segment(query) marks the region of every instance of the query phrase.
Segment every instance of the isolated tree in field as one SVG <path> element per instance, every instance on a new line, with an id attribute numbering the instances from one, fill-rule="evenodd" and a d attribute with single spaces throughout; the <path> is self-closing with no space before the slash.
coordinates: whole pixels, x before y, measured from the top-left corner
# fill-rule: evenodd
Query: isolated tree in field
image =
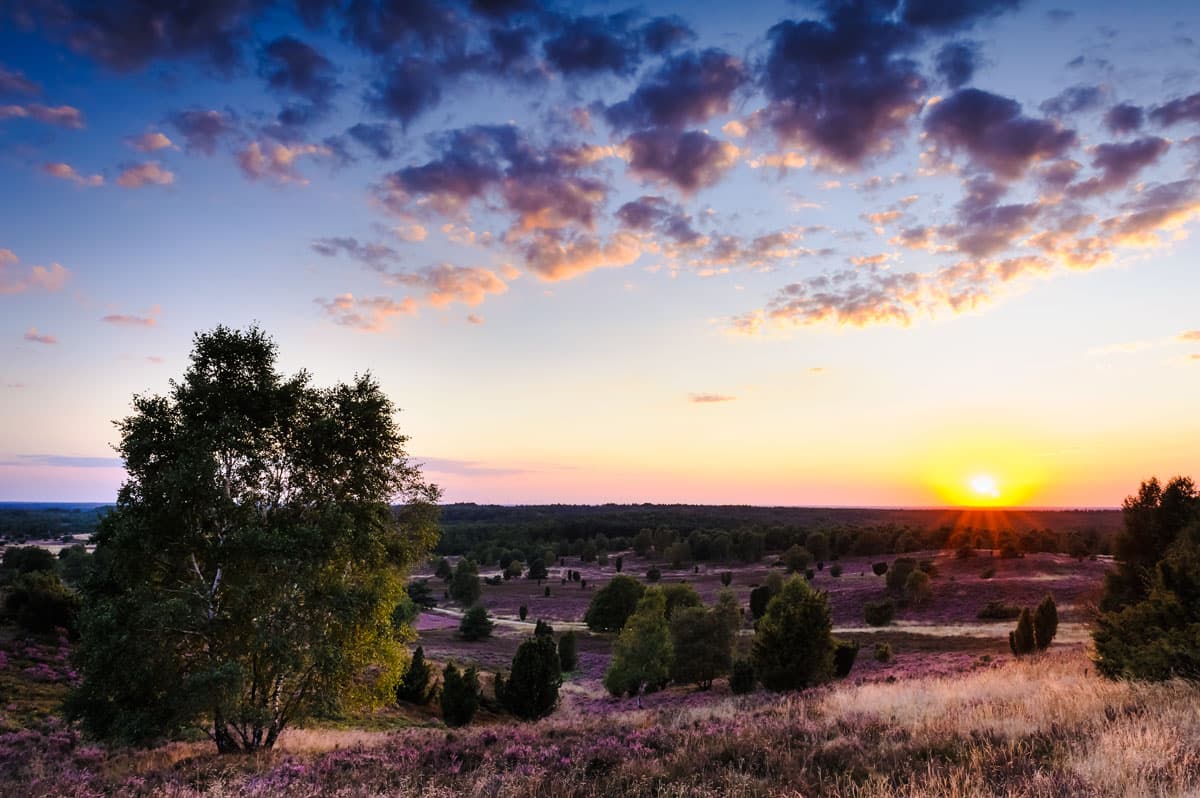
<path id="1" fill-rule="evenodd" d="M 1147 598 L 1155 576 L 1155 568 L 1185 529 L 1196 524 L 1200 511 L 1200 497 L 1192 480 L 1186 477 L 1175 477 L 1163 487 L 1155 477 L 1140 484 L 1139 492 L 1123 501 L 1123 527 L 1114 540 L 1114 555 L 1117 562 L 1116 568 L 1106 576 L 1105 593 L 1101 601 L 1101 610 L 1116 611 Z"/>
<path id="2" fill-rule="evenodd" d="M 639 601 L 636 612 L 632 615 L 614 645 L 612 659 L 604 678 L 604 686 L 614 696 L 625 694 L 633 696 L 644 690 L 653 692 L 668 682 L 673 655 L 671 638 L 665 614 L 665 598 L 660 588 L 649 588 Z"/>
<path id="3" fill-rule="evenodd" d="M 902 593 L 906 586 L 909 576 L 916 570 L 918 565 L 915 559 L 907 557 L 899 557 L 893 563 L 886 575 L 886 584 L 888 589 L 896 593 Z"/>
<path id="4" fill-rule="evenodd" d="M 805 539 L 804 548 L 808 550 L 816 561 L 822 562 L 830 558 L 830 549 L 829 540 L 825 533 L 819 531 L 810 533 Z"/>
<path id="5" fill-rule="evenodd" d="M 889 567 L 887 562 L 876 562 L 872 564 L 872 572 L 877 576 L 883 576 L 888 572 Z"/>
<path id="6" fill-rule="evenodd" d="M 1033 652 L 1036 646 L 1034 632 L 1033 617 L 1027 607 L 1021 610 L 1016 629 L 1009 633 L 1010 649 L 1015 656 L 1022 656 Z"/>
<path id="7" fill-rule="evenodd" d="M 557 705 L 562 682 L 559 650 L 551 636 L 533 636 L 523 641 L 516 652 L 508 679 L 504 684 L 500 700 L 505 709 L 521 719 L 532 720 L 549 715 Z"/>
<path id="8" fill-rule="evenodd" d="M 435 576 L 447 583 L 452 578 L 453 570 L 448 560 L 444 557 L 438 557 L 435 569 Z"/>
<path id="9" fill-rule="evenodd" d="M 815 590 L 801 577 L 793 576 L 769 603 L 765 614 L 758 624 L 752 649 L 752 657 L 756 673 L 763 686 L 774 691 L 802 689 L 828 680 L 832 672 L 834 644 L 830 611 L 826 595 Z"/>
<path id="10" fill-rule="evenodd" d="M 1038 650 L 1044 650 L 1048 648 L 1056 635 L 1058 624 L 1058 615 L 1056 605 L 1052 596 L 1047 594 L 1038 605 L 1033 614 L 1033 622 L 1035 645 Z"/>
<path id="11" fill-rule="evenodd" d="M 552 626 L 544 620 L 538 619 L 535 625 L 534 635 L 540 637 L 544 636 L 549 637 L 553 637 L 554 631 Z"/>
<path id="12" fill-rule="evenodd" d="M 519 618 L 521 621 L 525 621 L 528 615 L 528 609 L 527 605 L 522 604 L 519 608 Z"/>
<path id="13" fill-rule="evenodd" d="M 409 666 L 401 680 L 397 685 L 395 693 L 397 701 L 418 705 L 422 705 L 428 702 L 430 691 L 431 670 L 424 657 L 423 646 L 418 646 L 413 653 Z"/>
<path id="14" fill-rule="evenodd" d="M 877 602 L 867 602 L 864 606 L 864 618 L 867 623 L 873 626 L 885 626 L 891 623 L 895 615 L 895 605 L 893 601 L 888 599 Z"/>
<path id="15" fill-rule="evenodd" d="M 77 664 L 83 678 L 67 709 L 90 732 L 102 738 L 147 741 L 190 727 L 202 727 L 222 752 L 271 748 L 282 730 L 317 707 L 390 702 L 409 658 L 403 643 L 412 631 L 393 627 L 393 611 L 405 595 L 405 570 L 425 558 L 437 537 L 437 492 L 407 460 L 393 405 L 369 375 L 324 390 L 311 385 L 307 372 L 286 378 L 275 370 L 276 345 L 257 327 L 242 332 L 220 327 L 196 336 L 189 369 L 167 396 L 134 396 L 134 414 L 117 423 L 127 476 L 114 509 L 99 523 L 94 570 L 85 583 Z M 398 497 L 405 503 L 398 515 L 390 504 Z"/>
<path id="16" fill-rule="evenodd" d="M 919 607 L 927 603 L 932 594 L 931 582 L 930 578 L 924 571 L 914 570 L 906 578 L 904 586 L 904 595 L 906 600 L 915 606 Z"/>
<path id="17" fill-rule="evenodd" d="M 459 630 L 462 639 L 472 642 L 485 639 L 491 636 L 494 624 L 486 608 L 477 604 L 468 609 L 461 619 Z"/>
<path id="18" fill-rule="evenodd" d="M 729 673 L 732 661 L 733 630 L 728 623 L 728 619 L 713 609 L 708 609 L 701 606 L 679 608 L 669 622 L 673 652 L 670 679 L 678 684 L 695 684 L 702 689 L 710 688 L 714 679 Z"/>
<path id="19" fill-rule="evenodd" d="M 585 615 L 584 620 L 590 630 L 600 632 L 608 632 L 619 631 L 637 608 L 637 604 L 645 589 L 643 585 L 632 577 L 624 575 L 616 575 L 606 586 L 594 594 Z"/>
<path id="20" fill-rule="evenodd" d="M 574 630 L 569 630 L 561 636 L 558 642 L 558 649 L 560 664 L 560 668 L 562 672 L 569 672 L 574 670 L 577 664 L 577 636 Z"/>
<path id="21" fill-rule="evenodd" d="M 730 586 L 732 581 L 732 572 L 726 571 L 721 573 L 720 579 L 721 583 L 724 587 Z"/>
<path id="22" fill-rule="evenodd" d="M 669 621 L 676 612 L 682 609 L 692 607 L 702 607 L 703 603 L 697 591 L 688 583 L 673 583 L 662 587 L 666 604 L 665 611 L 666 616 Z"/>
<path id="23" fill-rule="evenodd" d="M 804 572 L 812 561 L 812 555 L 808 550 L 799 544 L 795 544 L 785 551 L 782 558 L 785 565 L 789 573 Z"/>
<path id="24" fill-rule="evenodd" d="M 466 725 L 472 720 L 478 708 L 480 700 L 480 688 L 476 669 L 472 666 L 461 672 L 451 661 L 446 666 L 443 672 L 443 680 L 440 698 L 440 703 L 443 720 L 448 726 L 457 727 Z"/>
<path id="25" fill-rule="evenodd" d="M 623 570 L 623 556 L 616 556 L 614 563 L 615 572 L 619 573 Z"/>
<path id="26" fill-rule="evenodd" d="M 453 573 L 449 587 L 450 597 L 465 607 L 469 607 L 477 602 L 482 594 L 477 565 L 473 560 L 466 558 L 460 560 Z"/>
<path id="27" fill-rule="evenodd" d="M 548 572 L 544 560 L 540 557 L 532 560 L 526 577 L 528 579 L 540 580 L 548 577 Z"/>

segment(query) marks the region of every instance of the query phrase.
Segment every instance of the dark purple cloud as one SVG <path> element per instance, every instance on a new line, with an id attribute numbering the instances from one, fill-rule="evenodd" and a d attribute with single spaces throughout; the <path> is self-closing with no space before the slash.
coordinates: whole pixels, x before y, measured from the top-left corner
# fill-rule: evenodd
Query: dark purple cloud
<path id="1" fill-rule="evenodd" d="M 559 72 L 569 75 L 583 75 L 610 72 L 617 75 L 630 75 L 640 63 L 642 55 L 641 42 L 631 29 L 632 16 L 626 12 L 607 16 L 581 16 L 564 20 L 553 35 L 544 42 L 543 49 L 546 60 Z"/>
<path id="2" fill-rule="evenodd" d="M 369 105 L 378 113 L 398 120 L 405 126 L 422 113 L 440 102 L 442 95 L 441 85 L 444 78 L 443 70 L 436 62 L 420 57 L 404 57 L 395 61 L 392 65 L 374 85 L 367 97 Z"/>
<path id="3" fill-rule="evenodd" d="M 1105 126 L 1113 133 L 1117 135 L 1122 135 L 1135 132 L 1141 128 L 1144 122 L 1145 114 L 1144 110 L 1139 106 L 1128 103 L 1121 103 L 1109 108 L 1104 117 Z"/>
<path id="4" fill-rule="evenodd" d="M 377 243 L 360 243 L 355 237 L 332 237 L 313 240 L 310 246 L 313 251 L 325 257 L 334 257 L 342 253 L 375 271 L 386 272 L 388 267 L 401 261 L 399 253 L 389 246 Z"/>
<path id="5" fill-rule="evenodd" d="M 691 124 L 702 124 L 715 115 L 727 112 L 734 93 L 749 81 L 749 74 L 741 60 L 719 49 L 709 49 L 701 52 L 690 51 L 671 57 L 641 83 L 629 98 L 606 109 L 605 116 L 609 123 L 618 128 L 681 127 Z"/>
<path id="6" fill-rule="evenodd" d="M 1095 147 L 1092 164 L 1101 174 L 1070 187 L 1067 193 L 1076 198 L 1084 198 L 1106 193 L 1124 187 L 1143 169 L 1157 162 L 1171 147 L 1167 140 L 1157 137 L 1144 137 L 1125 143 L 1107 143 Z"/>
<path id="7" fill-rule="evenodd" d="M 1068 88 L 1051 98 L 1041 103 L 1039 107 L 1042 112 L 1050 116 L 1061 117 L 1090 110 L 1099 107 L 1109 94 L 1107 87 L 1091 85 L 1077 85 Z"/>
<path id="8" fill-rule="evenodd" d="M 901 14 L 902 21 L 914 27 L 931 29 L 944 32 L 969 27 L 979 20 L 997 16 L 1005 12 L 1017 9 L 1023 0 L 905 0 Z M 885 7 L 890 4 L 880 3 Z"/>
<path id="9" fill-rule="evenodd" d="M 680 206 L 660 196 L 651 196 L 647 195 L 626 203 L 617 210 L 616 217 L 619 223 L 626 228 L 643 232 L 656 232 L 670 239 L 676 244 L 683 246 L 693 245 L 704 237 L 694 229 L 691 216 L 687 215 Z"/>
<path id="10" fill-rule="evenodd" d="M 963 41 L 946 43 L 936 54 L 934 63 L 936 71 L 951 89 L 955 90 L 971 82 L 979 63 L 979 46 L 976 42 Z"/>
<path id="11" fill-rule="evenodd" d="M 967 183 L 965 195 L 956 206 L 956 222 L 939 228 L 938 233 L 944 238 L 952 240 L 957 251 L 976 258 L 990 256 L 1005 250 L 1020 236 L 1030 231 L 1041 210 L 1039 203 L 999 203 L 1008 190 L 1005 186 L 986 177 L 977 177 Z"/>
<path id="12" fill-rule="evenodd" d="M 9 70 L 0 63 L 0 95 L 9 94 L 18 94 L 35 95 L 40 93 L 41 89 L 38 84 L 30 80 L 19 70 Z"/>
<path id="13" fill-rule="evenodd" d="M 639 32 L 643 46 L 647 52 L 653 55 L 660 55 L 666 53 L 695 39 L 695 34 L 685 21 L 676 15 L 653 18 L 641 27 Z"/>
<path id="14" fill-rule="evenodd" d="M 1005 179 L 1017 179 L 1035 162 L 1062 156 L 1077 140 L 1074 131 L 1062 128 L 1057 122 L 1023 116 L 1019 103 L 1014 100 L 976 89 L 963 89 L 933 107 L 926 117 L 925 130 L 938 146 L 949 151 L 965 151 L 975 164 Z"/>
<path id="15" fill-rule="evenodd" d="M 395 154 L 391 128 L 388 124 L 358 123 L 347 129 L 346 134 L 359 144 L 367 149 L 378 159 L 385 160 L 391 159 Z"/>
<path id="16" fill-rule="evenodd" d="M 1163 126 L 1171 126 L 1183 121 L 1200 122 L 1200 92 L 1188 96 L 1175 99 L 1151 109 L 1148 116 L 1154 123 Z"/>
<path id="17" fill-rule="evenodd" d="M 738 149 L 727 142 L 716 139 L 701 131 L 680 132 L 669 128 L 653 128 L 633 133 L 623 142 L 629 153 L 629 169 L 641 177 L 668 182 L 686 193 L 715 184 L 735 162 Z"/>
<path id="18" fill-rule="evenodd" d="M 213 155 L 220 141 L 235 130 L 234 121 L 229 114 L 214 110 L 193 109 L 186 111 L 172 113 L 168 118 L 169 122 L 183 137 L 188 149 L 202 152 L 208 155 Z"/>
<path id="19" fill-rule="evenodd" d="M 281 36 L 268 43 L 260 52 L 260 73 L 272 90 L 294 94 L 306 99 L 315 106 L 323 108 L 328 105 L 337 87 L 335 76 L 336 70 L 332 62 L 313 47 L 290 36 Z"/>
<path id="20" fill-rule="evenodd" d="M 454 5 L 438 0 L 350 0 L 343 9 L 345 29 L 350 40 L 364 49 L 378 54 L 393 53 L 443 53 L 461 48 L 466 35 L 465 21 Z"/>

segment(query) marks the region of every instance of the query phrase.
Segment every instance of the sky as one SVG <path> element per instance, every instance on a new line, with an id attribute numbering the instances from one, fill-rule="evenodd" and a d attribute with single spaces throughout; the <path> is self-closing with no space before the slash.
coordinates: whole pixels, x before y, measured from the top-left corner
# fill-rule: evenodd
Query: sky
<path id="1" fill-rule="evenodd" d="M 794 3 L 559 3 L 548 0 L 216 0 L 201 5 L 141 0 L 0 0 L 0 501 L 111 501 L 122 479 L 113 421 L 130 413 L 132 395 L 162 393 L 185 371 L 194 332 L 257 322 L 277 341 L 282 371 L 309 370 L 320 385 L 371 372 L 399 407 L 410 454 L 451 501 L 522 503 L 676 502 L 838 506 L 1116 506 L 1150 475 L 1200 474 L 1200 268 L 1200 16 L 1192 3 L 887 0 Z"/>

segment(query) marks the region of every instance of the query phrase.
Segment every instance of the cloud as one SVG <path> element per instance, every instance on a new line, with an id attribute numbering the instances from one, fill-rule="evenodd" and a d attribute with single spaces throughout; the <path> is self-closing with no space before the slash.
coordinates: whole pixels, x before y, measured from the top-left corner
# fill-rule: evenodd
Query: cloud
<path id="1" fill-rule="evenodd" d="M 122 468 L 124 464 L 120 457 L 98 457 L 70 456 L 46 454 L 16 454 L 14 460 L 4 461 L 0 465 L 13 466 L 31 466 L 57 468 Z"/>
<path id="2" fill-rule="evenodd" d="M 625 129 L 655 127 L 680 128 L 689 125 L 702 124 L 715 115 L 728 112 L 733 94 L 749 81 L 749 72 L 740 59 L 718 49 L 709 49 L 699 52 L 689 51 L 671 57 L 647 77 L 627 99 L 605 109 L 605 117 L 612 126 Z"/>
<path id="3" fill-rule="evenodd" d="M 1121 103 L 1111 107 L 1104 116 L 1104 123 L 1108 130 L 1117 135 L 1122 135 L 1135 132 L 1142 127 L 1145 117 L 1145 112 L 1141 107 L 1128 103 Z"/>
<path id="4" fill-rule="evenodd" d="M 1200 342 L 1200 329 L 1195 330 L 1190 330 L 1180 333 L 1177 337 L 1179 341 L 1188 342 Z"/>
<path id="5" fill-rule="evenodd" d="M 721 403 L 735 401 L 737 397 L 711 393 L 693 393 L 689 395 L 689 402 L 696 404 L 704 404 Z"/>
<path id="6" fill-rule="evenodd" d="M 527 268 L 544 281 L 555 281 L 569 279 L 599 268 L 610 268 L 627 266 L 636 261 L 642 254 L 641 243 L 637 236 L 625 231 L 614 233 L 607 241 L 586 233 L 564 235 L 559 231 L 543 231 L 525 244 L 523 250 Z"/>
<path id="7" fill-rule="evenodd" d="M 416 313 L 417 308 L 414 300 L 408 298 L 398 302 L 389 297 L 380 296 L 357 299 L 349 292 L 330 299 L 319 298 L 313 301 L 320 306 L 335 324 L 349 327 L 366 332 L 381 332 L 385 330 L 391 318 L 397 315 Z"/>
<path id="8" fill-rule="evenodd" d="M 468 322 L 474 325 L 482 325 L 486 322 L 483 317 L 473 313 L 470 313 L 466 318 Z"/>
<path id="9" fill-rule="evenodd" d="M 157 325 L 157 318 L 160 313 L 160 309 L 156 304 L 145 317 L 132 314 L 109 314 L 102 317 L 101 321 L 112 325 L 139 328 L 150 328 Z"/>
<path id="10" fill-rule="evenodd" d="M 235 130 L 234 121 L 230 115 L 216 110 L 195 109 L 172 113 L 167 120 L 183 137 L 188 149 L 201 152 L 207 155 L 214 154 L 220 141 Z"/>
<path id="11" fill-rule="evenodd" d="M 138 70 L 155 60 L 199 59 L 223 69 L 229 69 L 238 61 L 242 44 L 250 35 L 252 16 L 266 5 L 258 0 L 209 0 L 199 4 L 180 3 L 169 0 L 114 0 L 99 4 L 81 0 L 65 1 L 32 5 L 30 10 L 42 27 L 64 39 L 73 50 L 115 70 L 126 72 Z"/>
<path id="12" fill-rule="evenodd" d="M 1086 85 L 1076 85 L 1066 89 L 1054 97 L 1042 102 L 1039 107 L 1043 113 L 1057 117 L 1067 116 L 1097 108 L 1104 102 L 1110 92 L 1106 86 Z"/>
<path id="13" fill-rule="evenodd" d="M 56 178 L 69 181 L 81 186 L 94 187 L 102 186 L 104 182 L 103 175 L 95 174 L 86 177 L 77 172 L 72 166 L 66 163 L 45 163 L 42 168 L 43 172 Z"/>
<path id="14" fill-rule="evenodd" d="M 702 245 L 708 241 L 707 237 L 696 231 L 691 216 L 685 213 L 682 207 L 660 196 L 647 195 L 624 204 L 616 211 L 616 218 L 622 226 L 631 230 L 647 232 L 654 231 L 681 247 L 690 247 Z"/>
<path id="15" fill-rule="evenodd" d="M 55 345 L 59 342 L 56 337 L 52 335 L 39 333 L 36 328 L 30 327 L 23 337 L 25 341 L 48 345 Z"/>
<path id="16" fill-rule="evenodd" d="M 904 22 L 918 28 L 926 28 L 939 31 L 950 31 L 971 26 L 978 20 L 997 16 L 1007 11 L 1014 10 L 1020 6 L 1022 0 L 957 0 L 953 3 L 942 0 L 907 0 L 904 5 L 901 16 Z"/>
<path id="17" fill-rule="evenodd" d="M 148 185 L 170 185 L 174 183 L 175 175 L 170 171 L 162 167 L 158 161 L 148 161 L 139 163 L 126 164 L 122 165 L 122 170 L 116 181 L 119 186 L 126 188 L 138 188 Z"/>
<path id="18" fill-rule="evenodd" d="M 150 132 L 138 136 L 126 138 L 126 141 L 132 148 L 140 152 L 147 153 L 174 147 L 174 145 L 170 138 L 160 132 Z"/>
<path id="19" fill-rule="evenodd" d="M 396 60 L 373 85 L 366 98 L 369 106 L 379 113 L 397 119 L 406 127 L 418 116 L 439 103 L 442 96 L 441 84 L 442 80 L 440 67 L 430 60 L 418 57 L 407 57 Z"/>
<path id="20" fill-rule="evenodd" d="M 306 99 L 317 109 L 327 108 L 337 88 L 334 64 L 315 48 L 290 36 L 280 36 L 264 46 L 260 53 L 259 71 L 270 89 L 280 92 L 297 95 Z"/>
<path id="21" fill-rule="evenodd" d="M 1149 113 L 1150 120 L 1161 126 L 1172 126 L 1184 121 L 1200 122 L 1200 92 L 1188 96 L 1175 99 L 1151 109 Z"/>
<path id="22" fill-rule="evenodd" d="M 246 145 L 237 155 L 237 161 L 244 176 L 251 180 L 268 179 L 280 185 L 294 183 L 305 186 L 308 182 L 295 168 L 296 159 L 303 156 L 329 157 L 333 154 L 329 146 L 301 143 L 287 144 L 269 140 L 255 140 Z"/>
<path id="23" fill-rule="evenodd" d="M 18 118 L 26 118 L 46 124 L 71 129 L 81 129 L 85 127 L 83 113 L 71 106 L 64 105 L 51 107 L 39 104 L 7 105 L 0 106 L 0 121 Z"/>
<path id="24" fill-rule="evenodd" d="M 15 295 L 38 290 L 52 292 L 62 290 L 71 272 L 57 263 L 53 263 L 48 267 L 34 265 L 27 268 L 21 268 L 17 257 L 11 250 L 0 248 L 0 295 Z"/>
<path id="25" fill-rule="evenodd" d="M 412 457 L 414 461 L 419 462 L 423 471 L 441 474 L 449 474 L 469 477 L 478 476 L 501 477 L 528 474 L 537 472 L 531 469 L 490 466 L 476 461 L 423 457 Z"/>
<path id="26" fill-rule="evenodd" d="M 1200 179 L 1185 179 L 1148 187 L 1121 205 L 1121 212 L 1115 216 L 1103 220 L 1100 225 L 1113 243 L 1135 247 L 1156 247 L 1160 245 L 1162 233 L 1180 229 L 1183 225 L 1200 216 Z"/>
<path id="27" fill-rule="evenodd" d="M 492 270 L 479 267 L 465 267 L 441 263 L 410 272 L 395 272 L 387 275 L 387 281 L 394 285 L 402 285 L 423 293 L 425 301 L 435 307 L 442 308 L 456 302 L 472 307 L 480 305 L 489 294 L 501 294 L 507 291 L 507 284 Z"/>
<path id="28" fill-rule="evenodd" d="M 951 90 L 956 90 L 971 82 L 980 61 L 979 46 L 976 42 L 960 41 L 947 43 L 940 48 L 935 57 L 934 66 L 939 75 Z"/>
<path id="29" fill-rule="evenodd" d="M 358 261 L 374 271 L 383 272 L 391 265 L 401 262 L 400 254 L 393 248 L 380 243 L 360 243 L 355 237 L 332 237 L 313 240 L 311 244 L 312 250 L 325 257 L 334 257 L 341 253 Z"/>
<path id="30" fill-rule="evenodd" d="M 22 72 L 15 70 L 9 70 L 0 64 L 0 94 L 17 94 L 36 95 L 41 93 L 41 87 L 36 83 L 26 78 Z"/>
<path id="31" fill-rule="evenodd" d="M 554 35 L 543 43 L 543 53 L 548 63 L 565 75 L 587 75 L 608 72 L 618 75 L 630 75 L 636 68 L 643 57 L 638 33 L 630 28 L 631 15 L 623 13 L 606 16 L 579 16 L 561 21 Z"/>
<path id="32" fill-rule="evenodd" d="M 380 160 L 388 160 L 395 156 L 394 143 L 390 126 L 386 124 L 358 123 L 345 131 L 350 137 Z"/>
<path id="33" fill-rule="evenodd" d="M 962 89 L 931 108 L 925 119 L 925 131 L 936 146 L 950 152 L 964 150 L 976 165 L 992 172 L 1000 178 L 1011 180 L 1021 177 L 1031 165 L 1040 161 L 1061 157 L 1076 142 L 1076 134 L 1053 121 L 1032 118 L 1022 115 L 1020 105 L 1014 100 L 976 89 Z"/>
<path id="34" fill-rule="evenodd" d="M 1078 198 L 1090 197 L 1110 192 L 1125 186 L 1144 168 L 1158 162 L 1171 146 L 1166 139 L 1155 137 L 1145 137 L 1125 143 L 1105 143 L 1094 148 L 1092 166 L 1101 171 L 1100 175 L 1068 187 L 1067 191 L 1070 196 Z"/>
<path id="35" fill-rule="evenodd" d="M 654 128 L 634 132 L 621 145 L 628 153 L 629 168 L 637 176 L 657 182 L 664 182 L 689 193 L 715 184 L 736 162 L 739 151 L 734 144 L 716 139 L 701 131 L 678 132 L 667 128 Z"/>

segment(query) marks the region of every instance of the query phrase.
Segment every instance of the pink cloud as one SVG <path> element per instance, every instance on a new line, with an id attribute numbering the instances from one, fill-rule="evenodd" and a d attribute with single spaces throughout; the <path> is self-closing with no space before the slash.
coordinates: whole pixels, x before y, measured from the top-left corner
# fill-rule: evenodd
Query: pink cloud
<path id="1" fill-rule="evenodd" d="M 24 340 L 36 343 L 50 345 L 54 345 L 58 343 L 57 338 L 52 335 L 39 333 L 36 328 L 31 327 L 23 336 Z"/>
<path id="2" fill-rule="evenodd" d="M 85 126 L 82 113 L 78 109 L 66 105 L 54 107 L 37 104 L 11 105 L 0 106 L 0 121 L 17 118 L 27 118 L 46 124 L 75 129 L 81 129 Z"/>
<path id="3" fill-rule="evenodd" d="M 118 185 L 127 188 L 137 188 L 149 185 L 169 185 L 173 183 L 175 178 L 174 174 L 161 166 L 158 161 L 149 161 L 125 166 L 116 181 Z"/>
<path id="4" fill-rule="evenodd" d="M 269 179 L 281 184 L 296 183 L 304 186 L 308 182 L 295 168 L 295 160 L 302 156 L 328 157 L 333 153 L 328 147 L 310 144 L 283 144 L 271 141 L 253 141 L 237 154 L 237 159 L 243 173 L 249 180 Z"/>
<path id="5" fill-rule="evenodd" d="M 175 146 L 171 139 L 161 132 L 150 132 L 142 135 L 127 138 L 126 141 L 132 148 L 140 152 L 147 153 L 167 148 L 174 148 Z"/>
<path id="6" fill-rule="evenodd" d="M 120 326 L 137 327 L 147 328 L 156 326 L 160 308 L 156 305 L 150 309 L 149 313 L 145 316 L 141 316 L 130 314 L 111 314 L 103 316 L 101 321 L 111 324 Z"/>
<path id="7" fill-rule="evenodd" d="M 357 299 L 350 293 L 346 293 L 329 300 L 321 298 L 314 300 L 326 313 L 335 324 L 346 326 L 367 332 L 381 332 L 386 329 L 389 319 L 394 316 L 402 314 L 414 314 L 418 308 L 416 302 L 409 297 L 398 302 L 388 297 L 379 296 L 367 298 Z"/>
<path id="8" fill-rule="evenodd" d="M 17 257 L 11 250 L 0 248 L 0 295 L 13 295 L 35 290 L 54 292 L 62 289 L 70 274 L 69 270 L 54 262 L 48 267 L 37 265 L 26 268 L 21 268 Z"/>
<path id="9" fill-rule="evenodd" d="M 696 394 L 694 393 L 689 395 L 689 402 L 697 404 L 708 404 L 729 402 L 734 401 L 737 397 L 711 393 L 704 393 Z"/>
<path id="10" fill-rule="evenodd" d="M 87 176 L 81 175 L 71 165 L 61 162 L 45 163 L 42 168 L 43 172 L 56 178 L 73 182 L 81 186 L 96 187 L 104 185 L 104 177 L 98 174 Z"/>

